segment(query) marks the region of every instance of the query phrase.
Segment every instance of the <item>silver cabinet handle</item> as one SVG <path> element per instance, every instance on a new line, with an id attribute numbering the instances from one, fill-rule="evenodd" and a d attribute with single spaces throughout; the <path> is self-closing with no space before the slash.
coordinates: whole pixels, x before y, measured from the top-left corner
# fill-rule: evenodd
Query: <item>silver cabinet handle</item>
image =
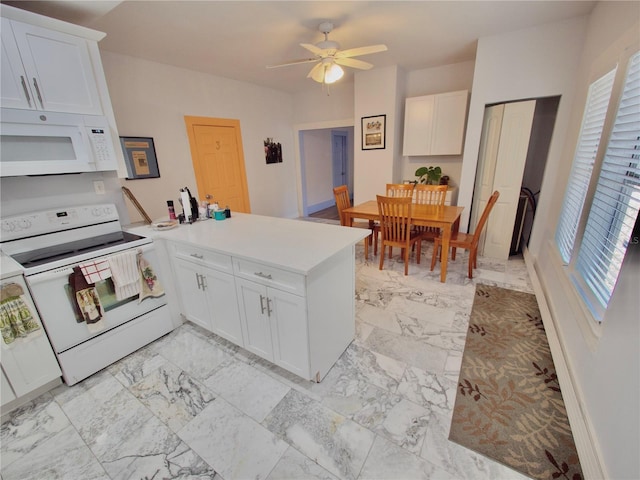
<path id="1" fill-rule="evenodd" d="M 31 108 L 32 107 L 31 100 L 26 82 L 24 76 L 20 76 L 21 80 L 22 88 L 23 86 L 24 93 L 28 102 L 29 108 Z"/>
<path id="2" fill-rule="evenodd" d="M 204 258 L 203 255 L 195 253 L 193 253 L 189 255 L 195 258 L 200 259 L 200 260 Z"/>
<path id="3" fill-rule="evenodd" d="M 33 84 L 36 90 L 37 96 L 43 109 L 45 109 L 42 98 L 40 90 L 35 77 L 33 79 Z"/>
<path id="4" fill-rule="evenodd" d="M 264 314 L 265 312 L 264 300 L 266 297 L 264 297 L 261 293 L 260 295 L 260 299 L 261 313 Z M 268 302 L 268 298 L 267 297 L 267 302 Z"/>
<path id="5" fill-rule="evenodd" d="M 197 273 L 196 272 L 197 285 L 198 289 L 202 289 L 201 279 L 201 275 Z"/>
<path id="6" fill-rule="evenodd" d="M 272 312 L 271 305 L 271 299 L 268 297 L 266 297 L 267 303 L 267 314 L 270 318 Z"/>
<path id="7" fill-rule="evenodd" d="M 273 279 L 271 274 L 265 274 L 262 272 L 254 272 L 254 275 L 267 279 L 271 280 Z"/>
<path id="8" fill-rule="evenodd" d="M 199 275 L 201 276 L 201 280 L 202 290 L 205 291 L 207 287 L 206 278 L 206 276 L 204 275 Z"/>

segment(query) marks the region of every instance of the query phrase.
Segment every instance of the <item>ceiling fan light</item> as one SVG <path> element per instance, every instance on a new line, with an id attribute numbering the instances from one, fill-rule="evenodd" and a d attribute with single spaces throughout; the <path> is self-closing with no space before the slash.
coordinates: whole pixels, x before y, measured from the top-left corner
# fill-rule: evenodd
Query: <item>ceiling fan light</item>
<path id="1" fill-rule="evenodd" d="M 344 70 L 338 65 L 333 63 L 325 69 L 324 83 L 331 84 L 342 78 L 344 74 Z"/>

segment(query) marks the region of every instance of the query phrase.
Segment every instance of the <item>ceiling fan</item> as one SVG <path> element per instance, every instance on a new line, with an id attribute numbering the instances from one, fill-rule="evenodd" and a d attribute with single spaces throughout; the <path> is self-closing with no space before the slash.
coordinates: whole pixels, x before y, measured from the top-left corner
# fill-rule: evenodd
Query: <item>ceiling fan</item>
<path id="1" fill-rule="evenodd" d="M 387 50 L 387 46 L 383 44 L 361 47 L 344 50 L 339 50 L 340 46 L 337 42 L 328 39 L 328 34 L 333 30 L 334 26 L 331 22 L 324 22 L 320 24 L 319 29 L 325 36 L 325 40 L 315 44 L 301 43 L 300 45 L 315 55 L 313 58 L 306 58 L 287 62 L 275 65 L 268 65 L 267 68 L 275 68 L 300 64 L 318 62 L 308 73 L 307 78 L 311 78 L 319 83 L 330 84 L 338 80 L 344 75 L 344 71 L 339 65 L 365 70 L 372 68 L 373 64 L 360 60 L 352 58 L 358 56 L 381 52 Z"/>

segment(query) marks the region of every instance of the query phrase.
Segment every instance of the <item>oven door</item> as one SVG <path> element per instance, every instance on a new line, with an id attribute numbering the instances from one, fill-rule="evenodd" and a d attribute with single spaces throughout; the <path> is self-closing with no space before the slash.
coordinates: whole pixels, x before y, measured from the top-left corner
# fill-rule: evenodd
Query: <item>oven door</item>
<path id="1" fill-rule="evenodd" d="M 116 300 L 112 279 L 95 282 L 95 286 L 103 313 L 100 323 L 92 325 L 85 323 L 74 305 L 75 295 L 69 283 L 69 278 L 73 271 L 73 265 L 27 276 L 27 280 L 32 296 L 56 353 L 61 353 L 80 344 L 166 304 L 166 294 L 159 297 L 147 297 L 140 301 L 137 295 L 120 301 Z M 160 283 L 159 273 L 157 269 L 159 264 L 153 243 L 139 247 L 144 258 L 152 268 Z M 93 260 L 106 259 L 106 255 Z"/>

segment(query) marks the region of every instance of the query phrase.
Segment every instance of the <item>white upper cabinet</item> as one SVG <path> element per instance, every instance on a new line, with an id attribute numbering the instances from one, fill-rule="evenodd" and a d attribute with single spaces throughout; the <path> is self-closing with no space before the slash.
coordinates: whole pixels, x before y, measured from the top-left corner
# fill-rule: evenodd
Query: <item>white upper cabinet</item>
<path id="1" fill-rule="evenodd" d="M 1 105 L 4 107 L 24 109 L 35 109 L 34 98 L 29 85 L 29 79 L 24 71 L 16 43 L 13 37 L 9 20 L 2 18 L 0 33 L 1 35 L 1 50 L 0 54 L 1 64 L 0 75 L 1 73 L 0 85 Z"/>
<path id="2" fill-rule="evenodd" d="M 8 19 L 3 17 L 1 34 L 2 46 L 2 66 L 1 103 L 2 107 L 42 110 L 46 111 L 101 115 L 103 112 L 87 40 L 80 37 Z"/>
<path id="3" fill-rule="evenodd" d="M 433 95 L 405 98 L 405 116 L 403 146 L 403 156 L 448 155 L 458 155 L 462 153 L 462 148 L 467 110 L 468 90 Z"/>

